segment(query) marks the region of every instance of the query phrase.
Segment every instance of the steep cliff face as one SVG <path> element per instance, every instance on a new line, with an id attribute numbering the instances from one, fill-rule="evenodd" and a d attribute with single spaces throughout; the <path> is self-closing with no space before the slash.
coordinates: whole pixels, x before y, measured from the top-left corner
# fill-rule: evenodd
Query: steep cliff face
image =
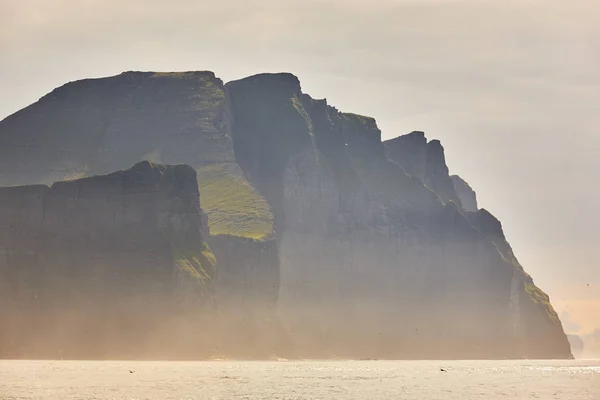
<path id="1" fill-rule="evenodd" d="M 477 212 L 479 209 L 477 201 L 477 197 L 475 192 L 467 182 L 457 175 L 451 176 L 454 187 L 463 209 L 469 212 Z"/>
<path id="2" fill-rule="evenodd" d="M 247 182 L 243 173 L 236 162 L 230 133 L 231 117 L 224 84 L 211 72 L 159 73 L 127 72 L 115 77 L 85 80 L 69 83 L 55 90 L 32 105 L 0 122 L 0 186 L 32 184 L 50 184 L 59 180 L 103 174 L 126 168 L 141 160 L 169 164 L 187 164 L 197 170 L 203 196 L 203 208 L 207 210 L 212 232 L 259 239 L 273 235 L 273 218 L 268 205 Z"/>
<path id="3" fill-rule="evenodd" d="M 284 212 L 282 208 L 284 195 L 282 181 L 285 167 L 291 155 L 309 144 L 311 137 L 307 133 L 308 116 L 303 110 L 296 90 L 299 86 L 298 78 L 290 74 L 269 75 L 269 79 L 261 79 L 260 75 L 255 79 L 248 79 L 227 83 L 227 89 L 230 94 L 231 104 L 234 116 L 233 129 L 234 146 L 236 158 L 250 181 L 268 201 L 272 208 L 277 222 L 283 225 Z"/>
<path id="4" fill-rule="evenodd" d="M 496 246 L 498 250 L 507 263 L 513 267 L 513 275 L 511 287 L 511 298 L 510 305 L 515 334 L 519 339 L 521 350 L 527 358 L 562 358 L 566 354 L 570 354 L 570 347 L 559 318 L 551 304 L 548 295 L 535 285 L 531 276 L 525 272 L 506 239 L 500 221 L 486 210 L 482 209 L 476 212 L 466 212 L 467 217 L 474 227 Z"/>
<path id="5" fill-rule="evenodd" d="M 500 221 L 484 209 L 479 210 L 475 193 L 468 183 L 458 176 L 450 177 L 462 208 L 462 213 L 479 233 L 494 244 L 503 259 L 513 270 L 510 288 L 510 298 L 508 307 L 515 340 L 515 351 L 525 357 L 536 358 L 560 358 L 570 354 L 570 349 L 557 314 L 550 303 L 548 295 L 535 285 L 532 278 L 524 270 L 506 239 Z M 418 171 L 419 160 L 405 154 L 423 146 L 426 140 L 421 132 L 413 133 L 385 142 L 388 156 L 395 156 L 394 160 L 407 171 Z M 438 181 L 447 181 L 448 169 L 443 158 L 437 157 L 445 164 L 436 168 L 443 173 L 438 174 Z M 431 187 L 436 187 L 432 182 Z M 423 179 L 428 180 L 426 175 Z"/>
<path id="6" fill-rule="evenodd" d="M 476 200 L 456 178 L 451 178 L 440 141 L 428 141 L 421 131 L 384 142 L 374 118 L 342 112 L 301 92 L 299 80 L 291 74 L 262 74 L 223 85 L 211 72 L 170 73 L 127 73 L 111 78 L 74 82 L 54 91 L 30 107 L 0 122 L 0 185 L 50 183 L 58 179 L 109 172 L 145 159 L 190 166 L 197 174 L 201 205 L 208 216 L 209 236 L 205 238 L 218 260 L 210 298 L 203 297 L 202 306 L 216 309 L 212 339 L 202 346 L 220 355 L 262 357 L 273 353 L 309 357 L 453 358 L 570 357 L 568 343 L 547 296 L 536 287 L 515 258 L 497 220 L 476 205 Z M 35 206 L 14 223 L 24 227 L 41 219 Z M 195 261 L 184 250 L 179 268 L 189 272 Z M 55 190 L 34 186 L 26 190 L 48 192 Z M 144 244 L 155 249 L 161 242 Z M 34 266 L 37 258 L 23 263 Z"/>
<path id="7" fill-rule="evenodd" d="M 157 73 L 150 72 L 127 72 L 114 77 L 71 82 L 42 97 L 38 102 L 0 122 L 0 186 L 39 184 L 51 184 L 56 181 L 108 173 L 128 167 L 141 160 L 171 164 L 187 164 L 196 170 L 201 191 L 201 204 L 208 217 L 211 235 L 206 239 L 220 261 L 217 282 L 217 292 L 230 292 L 238 285 L 225 277 L 239 274 L 242 265 L 248 268 L 242 273 L 253 282 L 260 282 L 262 277 L 274 271 L 273 265 L 277 264 L 273 216 L 270 206 L 248 181 L 235 159 L 231 133 L 231 112 L 224 85 L 212 72 Z M 250 292 L 270 291 L 263 298 L 276 299 L 278 284 L 253 288 Z M 232 310 L 218 308 L 223 315 L 236 316 L 239 304 Z M 268 262 L 264 262 L 265 246 L 273 256 Z M 247 306 L 254 303 L 255 297 L 243 299 L 242 304 Z M 238 340 L 243 336 L 243 331 L 238 331 Z M 269 282 L 278 280 L 275 273 Z M 247 253 L 229 249 L 246 249 Z M 254 304 L 259 309 L 264 305 Z"/>
<path id="8" fill-rule="evenodd" d="M 386 150 L 387 157 L 402 166 L 406 173 L 420 178 L 426 186 L 436 192 L 440 197 L 443 202 L 452 201 L 461 206 L 461 204 L 453 183 L 449 175 L 449 171 L 445 159 L 444 150 L 441 144 L 438 140 L 427 141 L 423 132 L 419 131 L 415 131 L 411 133 L 389 140 L 384 143 Z"/>
<path id="9" fill-rule="evenodd" d="M 195 170 L 187 166 L 164 167 L 143 162 L 126 171 L 74 181 L 54 183 L 51 187 L 39 185 L 0 189 L 0 324 L 0 357 L 135 357 L 168 355 L 188 351 L 200 356 L 210 335 L 199 330 L 213 302 L 214 257 L 205 243 L 208 221 L 200 209 Z"/>
<path id="10" fill-rule="evenodd" d="M 497 245 L 467 219 L 450 178 L 439 141 L 427 142 L 422 132 L 382 144 L 380 132 L 372 118 L 343 113 L 302 93 L 297 79 L 289 74 L 255 76 L 227 85 L 232 101 L 234 115 L 244 115 L 243 124 L 237 119 L 233 133 L 236 155 L 248 175 L 275 210 L 281 264 L 279 310 L 300 352 L 306 356 L 393 357 L 477 357 L 570 356 L 560 324 L 546 305 L 534 306 L 536 293 L 543 293 L 499 251 Z M 530 321 L 540 329 L 549 329 L 545 337 L 553 346 L 535 343 L 540 330 L 532 331 Z M 247 143 L 260 142 L 259 151 L 249 151 Z M 518 306 L 514 305 L 515 292 L 519 294 Z M 263 110 L 278 110 L 273 115 Z"/>
<path id="11" fill-rule="evenodd" d="M 227 235 L 219 235 L 211 237 L 211 249 L 219 255 L 218 262 L 216 301 L 218 311 L 220 355 L 228 357 L 261 358 L 276 356 L 281 357 L 294 357 L 293 344 L 277 315 L 277 306 L 279 282 L 279 257 L 275 238 L 259 241 L 255 239 L 234 237 Z"/>

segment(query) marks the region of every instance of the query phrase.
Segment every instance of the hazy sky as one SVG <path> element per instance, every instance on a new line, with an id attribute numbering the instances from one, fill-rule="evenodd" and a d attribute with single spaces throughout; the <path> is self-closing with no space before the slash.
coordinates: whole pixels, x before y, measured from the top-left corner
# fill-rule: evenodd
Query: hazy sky
<path id="1" fill-rule="evenodd" d="M 600 69 L 600 2 L 593 0 L 455 0 L 301 0 L 117 0 L 0 0 L 0 119 L 33 102 L 57 86 L 76 79 L 113 75 L 128 70 L 212 70 L 225 81 L 261 72 L 291 71 L 301 79 L 304 91 L 316 97 L 325 97 L 341 110 L 375 116 L 386 139 L 414 130 L 424 130 L 429 138 L 442 139 L 451 171 L 464 177 L 477 191 L 481 205 L 499 217 L 518 258 L 537 283 L 549 293 L 556 308 L 564 317 L 567 330 L 587 332 L 600 327 Z"/>

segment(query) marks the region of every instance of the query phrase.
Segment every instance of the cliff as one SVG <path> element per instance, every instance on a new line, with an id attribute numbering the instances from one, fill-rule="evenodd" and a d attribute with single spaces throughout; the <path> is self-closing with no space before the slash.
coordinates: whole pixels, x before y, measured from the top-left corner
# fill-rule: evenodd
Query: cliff
<path id="1" fill-rule="evenodd" d="M 290 74 L 263 74 L 224 84 L 209 72 L 165 74 L 129 72 L 116 77 L 70 83 L 0 123 L 0 185 L 46 183 L 66 177 L 104 173 L 144 159 L 191 166 L 197 173 L 201 207 L 207 213 L 210 236 L 206 239 L 217 259 L 214 295 L 221 355 L 253 357 L 287 353 L 302 357 L 415 358 L 472 358 L 571 357 L 567 339 L 546 294 L 536 287 L 515 258 L 498 221 L 485 211 L 477 208 L 475 196 L 450 175 L 440 141 L 428 141 L 421 131 L 383 142 L 375 119 L 341 111 L 302 92 L 298 78 Z"/>
<path id="2" fill-rule="evenodd" d="M 450 177 L 453 183 L 455 191 L 464 210 L 470 212 L 475 212 L 479 210 L 476 193 L 467 182 L 457 175 L 454 175 Z"/>
<path id="3" fill-rule="evenodd" d="M 32 357 L 70 358 L 81 357 L 110 358 L 183 355 L 186 351 L 201 356 L 211 336 L 198 330 L 203 324 L 213 302 L 214 257 L 205 243 L 208 222 L 200 207 L 195 171 L 187 166 L 160 166 L 143 162 L 126 171 L 68 182 L 57 182 L 50 187 L 42 185 L 0 188 L 0 324 L 0 356 L 13 358 Z"/>
<path id="4" fill-rule="evenodd" d="M 401 166 L 407 174 L 418 177 L 429 188 L 438 194 L 443 202 L 452 201 L 459 205 L 462 205 L 453 182 L 449 175 L 449 170 L 446 164 L 444 150 L 439 140 L 427 141 L 423 132 L 419 131 L 413 131 L 412 133 L 389 140 L 385 142 L 385 146 L 387 157 Z"/>
<path id="5" fill-rule="evenodd" d="M 322 100 L 315 100 L 302 93 L 297 77 L 287 74 L 262 74 L 227 84 L 236 121 L 233 131 L 236 156 L 251 182 L 273 207 L 281 261 L 279 303 L 280 314 L 302 354 L 308 356 L 435 358 L 570 357 L 569 347 L 559 321 L 546 296 L 523 271 L 503 237 L 496 229 L 480 226 L 477 216 L 467 217 L 448 171 L 440 141 L 427 141 L 421 131 L 382 143 L 380 132 L 372 118 L 340 112 Z"/>
<path id="6" fill-rule="evenodd" d="M 390 140 L 385 143 L 389 156 L 406 170 L 416 174 L 432 187 L 442 188 L 442 199 L 458 198 L 462 213 L 477 231 L 494 245 L 505 263 L 513 270 L 509 306 L 513 328 L 513 335 L 517 352 L 528 358 L 560 358 L 570 353 L 570 348 L 558 316 L 550 303 L 549 296 L 535 285 L 530 275 L 526 273 L 513 252 L 512 248 L 506 239 L 500 221 L 485 209 L 478 209 L 476 194 L 469 184 L 458 176 L 449 176 L 441 145 L 436 141 L 429 141 L 442 151 L 437 157 L 436 168 L 426 168 L 419 169 L 419 165 L 427 165 L 428 157 L 423 158 L 422 154 L 430 154 L 422 150 L 426 141 L 423 132 L 415 132 Z M 416 152 L 420 157 L 406 156 L 407 152 Z M 449 187 L 448 182 L 453 183 L 453 191 Z M 436 175 L 428 171 L 438 170 Z M 424 175 L 418 171 L 425 171 Z"/>
<path id="7" fill-rule="evenodd" d="M 273 266 L 278 263 L 272 210 L 266 201 L 248 181 L 236 161 L 231 136 L 232 115 L 224 84 L 211 71 L 174 73 L 126 72 L 113 77 L 72 82 L 54 90 L 35 103 L 0 122 L 0 186 L 39 184 L 51 184 L 56 181 L 103 174 L 126 168 L 141 160 L 167 164 L 184 164 L 195 168 L 201 193 L 201 205 L 208 218 L 210 235 L 206 240 L 220 261 L 216 281 L 216 296 L 223 299 L 237 287 L 237 283 L 227 277 L 241 274 L 253 282 L 260 282 L 259 286 L 246 290 L 252 297 L 243 298 L 242 304 L 258 309 L 275 304 L 257 304 L 259 300 L 277 301 L 278 277 L 276 272 L 264 283 L 260 278 L 274 271 Z M 219 307 L 219 319 L 228 324 L 248 324 L 237 306 L 232 308 Z M 236 336 L 239 341 L 245 330 L 238 330 Z M 270 292 L 257 298 L 254 293 Z"/>
<path id="8" fill-rule="evenodd" d="M 514 254 L 512 248 L 506 239 L 500 221 L 486 210 L 482 209 L 476 212 L 467 212 L 466 215 L 468 219 L 479 232 L 494 244 L 503 258 L 513 269 L 514 273 L 512 279 L 510 308 L 513 313 L 515 335 L 520 338 L 521 351 L 529 358 L 561 358 L 566 354 L 570 354 L 570 346 L 561 324 L 559 317 L 550 302 L 549 296 L 536 286 L 531 276 L 527 274 Z"/>
<path id="9" fill-rule="evenodd" d="M 567 337 L 569 341 L 572 351 L 573 354 L 575 358 L 581 358 L 584 353 L 584 348 L 585 348 L 583 339 L 579 335 L 569 334 Z"/>

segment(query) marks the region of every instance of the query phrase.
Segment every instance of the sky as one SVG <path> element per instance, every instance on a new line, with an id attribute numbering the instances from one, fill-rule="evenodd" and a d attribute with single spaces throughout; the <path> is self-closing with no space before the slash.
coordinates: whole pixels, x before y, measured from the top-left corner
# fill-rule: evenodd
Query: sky
<path id="1" fill-rule="evenodd" d="M 375 117 L 385 140 L 415 130 L 424 130 L 429 139 L 441 139 L 451 173 L 463 176 L 477 192 L 480 206 L 498 216 L 518 258 L 540 287 L 548 293 L 568 332 L 586 334 L 600 328 L 600 185 L 600 23 L 600 2 L 593 0 L 379 0 L 375 1 L 341 0 L 169 0 L 0 0 L 0 119 L 32 103 L 56 87 L 73 80 L 114 75 L 130 70 L 159 71 L 213 70 L 224 82 L 262 72 L 292 72 L 300 78 L 304 91 L 316 98 L 324 98 L 341 110 Z"/>

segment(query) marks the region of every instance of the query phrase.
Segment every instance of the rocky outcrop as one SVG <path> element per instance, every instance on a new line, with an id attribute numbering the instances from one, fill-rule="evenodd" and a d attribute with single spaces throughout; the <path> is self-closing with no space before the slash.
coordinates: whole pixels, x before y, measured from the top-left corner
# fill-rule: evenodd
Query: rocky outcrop
<path id="1" fill-rule="evenodd" d="M 0 185 L 47 183 L 60 178 L 109 172 L 143 159 L 189 165 L 197 172 L 201 206 L 208 216 L 210 235 L 206 240 L 216 256 L 218 266 L 214 279 L 216 354 L 251 357 L 285 353 L 299 357 L 446 358 L 570 357 L 568 342 L 547 295 L 536 286 L 517 261 L 498 221 L 485 210 L 478 210 L 473 197 L 450 176 L 441 143 L 417 132 L 384 142 L 374 118 L 345 113 L 302 92 L 298 79 L 290 74 L 262 74 L 223 85 L 211 72 L 197 72 L 176 74 L 126 73 L 116 77 L 68 84 L 0 123 Z M 203 300 L 206 308 L 213 300 Z"/>
<path id="2" fill-rule="evenodd" d="M 456 193 L 464 210 L 470 212 L 477 212 L 479 208 L 478 206 L 476 194 L 469 184 L 460 177 L 456 175 L 451 176 L 454 187 Z"/>
<path id="3" fill-rule="evenodd" d="M 445 159 L 444 150 L 439 140 L 427 141 L 423 132 L 419 131 L 414 132 L 386 141 L 385 146 L 387 157 L 398 164 L 410 175 L 420 178 L 426 186 L 438 194 L 443 202 L 452 201 L 461 206 L 454 184 L 449 175 L 449 171 Z"/>
<path id="4" fill-rule="evenodd" d="M 187 351 L 200 357 L 211 335 L 198 329 L 206 322 L 202 310 L 208 311 L 214 302 L 214 257 L 205 243 L 208 232 L 206 217 L 200 208 L 196 172 L 188 166 L 161 166 L 143 162 L 126 171 L 68 182 L 57 182 L 50 187 L 41 185 L 5 188 L 0 189 L 0 322 L 0 356 L 13 358 L 30 357 L 70 358 L 75 357 L 132 357 L 182 355 Z"/>

